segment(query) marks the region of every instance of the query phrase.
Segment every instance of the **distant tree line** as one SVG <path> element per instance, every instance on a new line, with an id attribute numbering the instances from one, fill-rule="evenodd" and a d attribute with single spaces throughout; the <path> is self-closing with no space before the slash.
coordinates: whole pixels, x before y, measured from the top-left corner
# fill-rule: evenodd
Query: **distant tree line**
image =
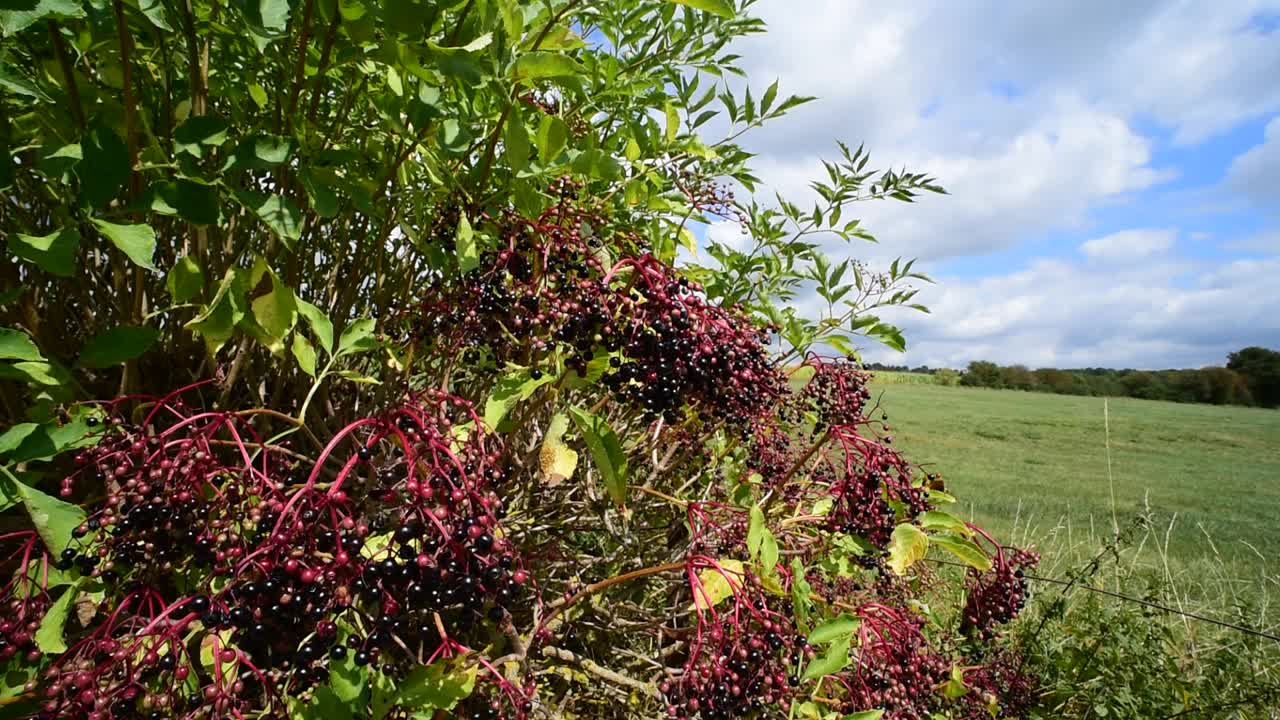
<path id="1" fill-rule="evenodd" d="M 965 386 L 1021 390 L 1076 395 L 1127 397 L 1177 402 L 1280 407 L 1280 352 L 1260 347 L 1249 347 L 1230 354 L 1225 367 L 1215 366 L 1192 369 L 1145 370 L 1102 368 L 1061 369 L 1053 368 L 1030 369 L 1020 364 L 1004 366 L 988 361 L 973 361 L 958 375 L 958 384 Z M 885 365 L 881 363 L 869 363 L 868 370 L 923 373 L 939 375 L 944 384 L 954 384 L 956 371 L 947 369 Z"/>

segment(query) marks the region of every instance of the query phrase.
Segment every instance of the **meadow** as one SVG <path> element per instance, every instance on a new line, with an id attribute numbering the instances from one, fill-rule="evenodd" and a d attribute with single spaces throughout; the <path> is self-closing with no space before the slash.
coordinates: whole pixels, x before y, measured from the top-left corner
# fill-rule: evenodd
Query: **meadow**
<path id="1" fill-rule="evenodd" d="M 913 460 L 942 475 L 949 491 L 960 499 L 951 510 L 1020 543 L 1035 544 L 1045 555 L 1045 569 L 1061 574 L 1099 550 L 1114 534 L 1114 526 L 1129 527 L 1140 517 L 1149 521 L 1122 553 L 1122 564 L 1156 571 L 1168 585 L 1191 595 L 1208 596 L 1280 589 L 1275 580 L 1280 568 L 1280 411 L 1250 408 L 1180 404 L 1122 398 L 1112 399 L 942 386 L 887 373 L 873 382 L 875 398 L 889 415 L 895 442 Z"/>

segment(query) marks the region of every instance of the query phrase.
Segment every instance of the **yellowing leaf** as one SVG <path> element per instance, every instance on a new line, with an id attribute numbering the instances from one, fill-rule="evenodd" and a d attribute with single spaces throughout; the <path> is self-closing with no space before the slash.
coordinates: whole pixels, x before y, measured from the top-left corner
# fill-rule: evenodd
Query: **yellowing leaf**
<path id="1" fill-rule="evenodd" d="M 543 481 L 552 486 L 556 485 L 570 478 L 576 468 L 578 457 L 577 452 L 566 446 L 561 439 L 567 430 L 569 419 L 564 413 L 558 413 L 552 419 L 545 434 L 539 455 L 540 469 Z"/>
<path id="2" fill-rule="evenodd" d="M 904 575 L 913 564 L 924 558 L 928 548 L 929 541 L 927 536 L 920 529 L 909 523 L 904 523 L 897 526 L 892 534 L 889 546 L 889 565 L 892 570 L 899 575 Z"/>
<path id="3" fill-rule="evenodd" d="M 734 595 L 737 588 L 741 587 L 744 574 L 743 562 L 732 559 L 717 560 L 718 567 L 705 568 L 697 573 L 698 586 L 692 588 L 695 607 L 699 610 L 707 610 L 717 605 L 724 600 Z"/>

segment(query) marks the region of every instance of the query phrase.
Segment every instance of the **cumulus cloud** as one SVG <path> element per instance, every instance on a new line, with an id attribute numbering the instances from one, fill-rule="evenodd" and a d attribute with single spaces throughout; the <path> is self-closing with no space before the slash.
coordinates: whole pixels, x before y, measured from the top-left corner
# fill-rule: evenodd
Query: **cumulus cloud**
<path id="1" fill-rule="evenodd" d="M 884 242 L 876 246 L 825 245 L 835 259 L 850 254 L 875 261 L 898 255 L 914 257 L 940 281 L 918 296 L 935 311 L 932 315 L 895 314 L 907 333 L 910 364 L 962 366 L 973 358 L 1056 366 L 1115 365 L 1146 367 L 1217 363 L 1242 344 L 1280 344 L 1280 284 L 1272 281 L 1280 262 L 1272 226 L 1244 239 L 1232 239 L 1242 224 L 1211 233 L 1192 223 L 1221 192 L 1191 164 L 1185 178 L 1159 155 L 1173 145 L 1184 158 L 1207 139 L 1280 110 L 1280 33 L 1259 19 L 1280 10 L 1278 0 L 1223 0 L 1213 3 L 1148 0 L 1062 3 L 950 3 L 935 0 L 893 5 L 860 0 L 762 0 L 753 6 L 771 31 L 736 47 L 756 83 L 779 79 L 784 92 L 819 96 L 820 101 L 747 138 L 760 178 L 772 189 L 807 204 L 809 180 L 823 175 L 819 157 L 830 156 L 836 139 L 867 143 L 876 161 L 932 174 L 952 193 L 946 197 L 926 196 L 915 204 L 870 203 L 848 211 Z M 1280 118 L 1268 125 L 1266 141 L 1237 158 L 1224 185 L 1259 207 L 1280 208 Z M 1138 219 L 1122 232 L 1126 207 L 1140 217 L 1157 191 L 1175 212 L 1162 220 Z M 1239 265 L 1223 260 L 1222 250 L 1261 255 Z M 872 351 L 867 358 L 901 362 L 899 355 Z M 1220 216 L 1239 211 L 1239 203 L 1212 210 Z M 1175 178 L 1183 181 L 1175 192 L 1160 187 Z"/>
<path id="2" fill-rule="evenodd" d="M 1227 353 L 1253 343 L 1280 347 L 1280 284 L 1273 281 L 1280 269 L 1280 258 L 1231 261 L 1203 271 L 1203 264 L 1171 254 L 1156 253 L 1137 263 L 1102 264 L 1056 259 L 1037 260 L 1024 270 L 977 279 L 942 277 L 937 285 L 924 288 L 919 298 L 934 311 L 926 316 L 897 313 L 890 317 L 903 325 L 910 344 L 905 356 L 869 347 L 868 359 L 938 367 L 961 367 L 978 358 L 1037 366 L 1072 367 L 1101 366 L 1153 368 L 1223 364 Z M 1134 235 L 1157 238 L 1166 231 L 1134 231 Z"/>
<path id="3" fill-rule="evenodd" d="M 1227 184 L 1229 188 L 1239 193 L 1261 208 L 1273 212 L 1280 212 L 1280 116 L 1268 123 L 1265 132 L 1265 141 L 1242 154 L 1233 160 L 1227 175 Z"/>

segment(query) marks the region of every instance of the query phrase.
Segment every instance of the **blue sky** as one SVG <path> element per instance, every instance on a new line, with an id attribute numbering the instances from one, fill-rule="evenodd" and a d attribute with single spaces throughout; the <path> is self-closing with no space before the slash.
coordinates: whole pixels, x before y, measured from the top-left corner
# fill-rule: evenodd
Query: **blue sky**
<path id="1" fill-rule="evenodd" d="M 771 33 L 739 43 L 750 78 L 762 88 L 777 77 L 784 91 L 822 98 L 746 140 L 764 183 L 794 199 L 806 200 L 806 186 L 838 139 L 867 144 L 877 162 L 934 174 L 953 194 L 910 205 L 882 203 L 859 206 L 856 213 L 882 241 L 879 246 L 828 244 L 832 257 L 851 254 L 876 262 L 909 256 L 939 281 L 920 293 L 934 313 L 894 315 L 907 332 L 907 355 L 868 348 L 867 359 L 957 367 L 977 358 L 1042 366 L 1182 367 L 1224 363 L 1227 352 L 1253 343 L 1280 348 L 1280 2 L 1132 0 L 1061 3 L 949 2 L 922 0 L 901 6 L 850 0 L 761 0 L 748 10 L 766 20 Z"/>

